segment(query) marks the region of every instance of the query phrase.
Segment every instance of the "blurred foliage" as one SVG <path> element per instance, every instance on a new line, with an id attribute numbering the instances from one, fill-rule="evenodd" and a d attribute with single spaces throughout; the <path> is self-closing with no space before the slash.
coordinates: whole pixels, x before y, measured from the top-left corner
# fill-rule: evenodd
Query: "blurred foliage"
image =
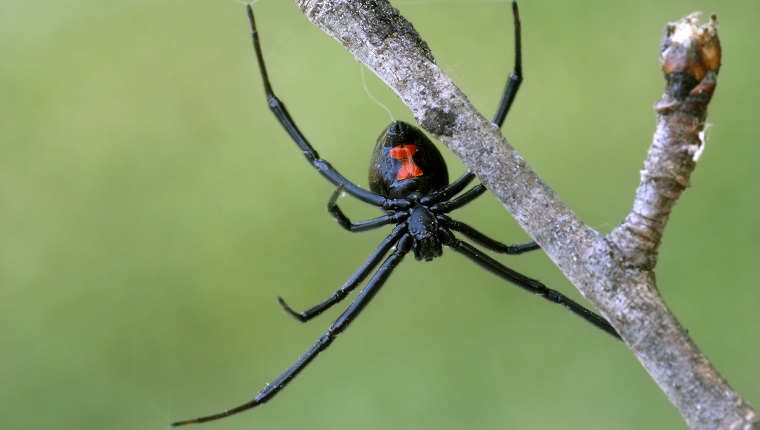
<path id="1" fill-rule="evenodd" d="M 292 322 L 275 304 L 279 294 L 301 309 L 326 297 L 354 271 L 383 237 L 384 231 L 353 236 L 338 228 L 323 209 L 332 187 L 310 168 L 266 108 L 242 5 L 221 1 L 138 0 L 45 2 L 6 0 L 0 6 L 1 151 L 0 274 L 0 429 L 159 429 L 171 421 L 219 411 L 246 401 L 301 354 L 340 313 L 337 309 L 305 326 Z M 608 233 L 628 212 L 654 124 L 652 106 L 663 90 L 656 53 L 663 25 L 698 9 L 718 14 L 725 61 L 710 113 L 709 140 L 689 189 L 673 213 L 661 250 L 657 275 L 662 294 L 699 345 L 742 396 L 760 407 L 760 322 L 757 145 L 760 140 L 760 111 L 758 3 L 752 0 L 611 2 L 526 0 L 522 2 L 526 80 L 503 132 L 529 162 L 592 227 Z M 423 265 L 409 258 L 354 326 L 270 405 L 205 428 L 458 429 L 685 428 L 679 415 L 626 349 L 566 312 L 512 288 L 450 252 L 438 261 Z M 359 65 L 337 44 L 314 28 L 291 2 L 256 2 L 265 53 L 276 90 L 322 155 L 349 177 L 364 185 L 370 150 L 389 117 L 365 92 Z M 403 1 L 396 4 L 428 41 L 438 61 L 485 113 L 493 111 L 511 66 L 512 36 L 508 2 Z M 486 196 L 456 216 L 507 242 L 528 241 L 506 212 Z M 502 259 L 515 268 L 577 298 L 577 293 L 542 254 Z M 365 86 L 400 119 L 411 120 L 406 108 L 368 72 Z M 345 199 L 340 202 L 355 219 L 376 215 L 376 211 Z M 462 165 L 447 154 L 453 176 L 462 172 Z"/>

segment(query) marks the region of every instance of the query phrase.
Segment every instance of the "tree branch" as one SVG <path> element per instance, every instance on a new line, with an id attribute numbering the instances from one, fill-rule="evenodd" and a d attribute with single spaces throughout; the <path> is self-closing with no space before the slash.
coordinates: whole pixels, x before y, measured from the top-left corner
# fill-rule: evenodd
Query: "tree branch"
<path id="1" fill-rule="evenodd" d="M 497 198 L 588 300 L 610 321 L 651 376 L 681 413 L 690 427 L 696 429 L 760 429 L 760 420 L 752 407 L 734 392 L 709 361 L 699 350 L 669 310 L 658 293 L 653 270 L 661 237 L 674 204 L 686 187 L 704 145 L 703 132 L 706 109 L 715 87 L 720 61 L 720 48 L 715 17 L 705 26 L 699 28 L 695 14 L 666 27 L 661 46 L 661 61 L 667 84 L 664 97 L 656 104 L 657 128 L 644 167 L 632 210 L 623 223 L 606 237 L 584 224 L 536 174 L 503 138 L 498 128 L 481 115 L 436 64 L 428 47 L 411 25 L 386 0 L 295 0 L 312 22 L 343 45 L 392 89 L 412 111 L 419 125 L 451 149 Z"/>

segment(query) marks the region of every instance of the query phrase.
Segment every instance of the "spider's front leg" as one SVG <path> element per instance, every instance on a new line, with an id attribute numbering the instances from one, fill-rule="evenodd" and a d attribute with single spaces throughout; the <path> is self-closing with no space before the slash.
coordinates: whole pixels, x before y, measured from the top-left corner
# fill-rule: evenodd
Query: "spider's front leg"
<path id="1" fill-rule="evenodd" d="M 443 215 L 438 215 L 437 217 L 442 226 L 461 233 L 478 244 L 494 252 L 511 255 L 519 255 L 528 252 L 540 249 L 540 246 L 535 242 L 530 242 L 522 244 L 517 244 L 507 245 L 491 238 L 472 227 L 462 222 L 454 220 L 447 216 Z"/>
<path id="2" fill-rule="evenodd" d="M 344 190 L 343 184 L 335 190 L 330 199 L 327 206 L 328 211 L 341 226 L 351 232 L 361 232 L 375 229 L 390 224 L 398 224 L 391 234 L 385 238 L 365 262 L 346 282 L 342 287 L 334 292 L 330 297 L 316 305 L 302 312 L 295 311 L 279 296 L 277 301 L 289 315 L 301 322 L 307 322 L 341 301 L 361 283 L 395 244 L 407 229 L 403 223 L 409 216 L 409 212 L 397 212 L 372 219 L 354 223 L 349 220 L 338 206 L 337 201 Z"/>
<path id="3" fill-rule="evenodd" d="M 334 292 L 330 297 L 316 305 L 302 312 L 294 311 L 280 296 L 278 298 L 279 303 L 287 313 L 300 322 L 307 322 L 341 301 L 366 279 L 367 275 L 372 272 L 382 259 L 392 248 L 406 231 L 406 226 L 402 224 L 396 227 L 380 244 L 365 262 L 345 283 L 342 287 Z"/>
<path id="4" fill-rule="evenodd" d="M 179 426 L 216 420 L 253 408 L 268 401 L 278 393 L 291 381 L 320 353 L 329 347 L 337 336 L 344 331 L 361 312 L 384 284 L 394 269 L 411 249 L 412 245 L 412 238 L 406 233 L 398 241 L 398 247 L 383 263 L 372 278 L 354 301 L 332 325 L 326 333 L 290 367 L 270 384 L 257 394 L 255 398 L 249 402 L 217 414 L 172 423 L 172 426 Z"/>
<path id="5" fill-rule="evenodd" d="M 454 234 L 445 229 L 441 229 L 444 245 L 463 255 L 484 269 L 513 284 L 554 303 L 559 304 L 591 324 L 619 340 L 623 340 L 617 332 L 607 320 L 581 305 L 559 292 L 549 288 L 539 281 L 524 275 L 500 263 L 468 243 L 457 239 Z"/>

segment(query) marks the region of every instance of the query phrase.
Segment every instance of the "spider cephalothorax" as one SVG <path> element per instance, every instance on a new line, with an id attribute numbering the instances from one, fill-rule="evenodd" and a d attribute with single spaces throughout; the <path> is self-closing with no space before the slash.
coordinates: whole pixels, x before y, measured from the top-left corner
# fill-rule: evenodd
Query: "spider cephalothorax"
<path id="1" fill-rule="evenodd" d="M 605 319 L 538 281 L 510 269 L 469 242 L 458 237 L 463 236 L 473 243 L 492 252 L 514 255 L 539 249 L 535 242 L 518 245 L 506 245 L 491 238 L 462 222 L 453 220 L 447 214 L 469 203 L 486 192 L 482 184 L 463 192 L 476 177 L 468 171 L 450 185 L 446 165 L 438 149 L 419 129 L 402 122 L 394 122 L 380 135 L 370 162 L 369 192 L 345 178 L 318 154 L 298 128 L 282 102 L 274 94 L 266 70 L 252 9 L 248 4 L 247 10 L 252 32 L 252 38 L 270 109 L 305 156 L 318 172 L 337 187 L 328 202 L 328 211 L 341 227 L 351 232 L 361 232 L 395 224 L 393 229 L 366 261 L 342 286 L 324 301 L 302 312 L 295 311 L 280 298 L 280 304 L 292 316 L 303 323 L 310 320 L 341 301 L 369 277 L 368 281 L 356 298 L 315 344 L 281 375 L 259 392 L 253 400 L 232 409 L 212 415 L 173 423 L 179 425 L 215 420 L 255 407 L 271 399 L 289 383 L 355 319 L 385 283 L 394 269 L 410 251 L 417 260 L 428 261 L 440 256 L 445 246 L 464 256 L 482 268 L 519 287 L 564 307 L 598 328 L 619 339 L 617 332 Z M 501 128 L 521 81 L 520 28 L 517 4 L 512 2 L 515 33 L 515 64 L 493 121 Z M 337 200 L 344 193 L 380 209 L 384 215 L 353 223 L 338 206 Z"/>

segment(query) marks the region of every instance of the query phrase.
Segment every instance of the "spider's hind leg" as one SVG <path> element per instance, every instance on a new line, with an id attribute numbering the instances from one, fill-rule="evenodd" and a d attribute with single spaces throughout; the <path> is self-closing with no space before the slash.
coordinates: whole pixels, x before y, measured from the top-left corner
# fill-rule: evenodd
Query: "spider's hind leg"
<path id="1" fill-rule="evenodd" d="M 281 100 L 275 95 L 270 82 L 265 63 L 260 43 L 259 36 L 254 17 L 253 9 L 249 3 L 246 8 L 251 30 L 251 36 L 265 91 L 270 109 L 292 139 L 296 143 L 312 166 L 316 168 L 322 176 L 335 185 L 344 186 L 346 192 L 359 199 L 374 206 L 381 207 L 386 203 L 387 199 L 360 187 L 347 179 L 342 175 L 325 160 L 321 159 L 318 154 L 298 127 Z"/>
<path id="2" fill-rule="evenodd" d="M 512 8 L 514 31 L 514 59 L 513 70 L 509 77 L 503 94 L 492 122 L 501 128 L 516 96 L 518 90 L 523 80 L 522 70 L 521 39 L 521 25 L 519 16 L 519 12 L 516 0 L 512 1 Z"/>
<path id="3" fill-rule="evenodd" d="M 516 0 L 512 0 L 512 9 L 514 32 L 514 58 L 513 69 L 508 78 L 505 88 L 494 116 L 492 122 L 500 128 L 503 126 L 506 117 L 516 97 L 517 92 L 523 80 L 522 68 L 521 29 L 521 24 L 519 16 L 519 12 Z M 471 181 L 475 175 L 467 170 L 457 182 Z"/>

